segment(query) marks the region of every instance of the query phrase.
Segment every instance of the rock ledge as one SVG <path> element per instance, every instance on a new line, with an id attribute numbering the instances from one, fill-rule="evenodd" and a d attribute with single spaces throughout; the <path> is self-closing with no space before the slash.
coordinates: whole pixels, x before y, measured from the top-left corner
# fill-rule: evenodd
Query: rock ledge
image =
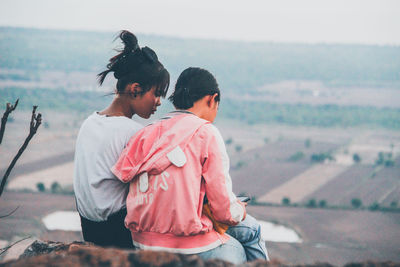
<path id="1" fill-rule="evenodd" d="M 178 267 L 182 266 L 209 267 L 217 267 L 234 266 L 233 264 L 220 260 L 213 260 L 203 261 L 200 257 L 193 255 L 184 255 L 165 252 L 125 250 L 113 248 L 102 248 L 89 243 L 79 242 L 75 242 L 68 244 L 57 242 L 37 240 L 31 244 L 17 260 L 0 263 L 0 267 L 13 266 L 17 267 L 42 266 L 95 266 L 126 267 L 130 266 L 159 267 Z M 318 263 L 311 265 L 292 265 L 274 261 L 268 262 L 259 260 L 241 265 L 248 267 L 275 266 L 322 266 L 327 267 L 332 265 L 325 263 Z M 351 263 L 344 266 L 348 267 L 400 267 L 400 263 L 386 262 L 365 262 L 363 263 Z"/>

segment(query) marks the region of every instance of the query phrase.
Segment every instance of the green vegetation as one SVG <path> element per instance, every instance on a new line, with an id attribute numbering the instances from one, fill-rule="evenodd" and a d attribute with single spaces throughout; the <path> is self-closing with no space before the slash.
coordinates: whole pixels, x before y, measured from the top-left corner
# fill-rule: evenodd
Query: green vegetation
<path id="1" fill-rule="evenodd" d="M 40 182 L 39 181 L 36 185 L 37 190 L 40 192 L 50 192 L 54 194 L 62 194 L 73 195 L 74 193 L 73 188 L 71 187 L 63 187 L 57 182 L 53 182 L 50 187 L 50 190 L 46 189 L 44 183 Z M 31 192 L 31 190 L 30 190 L 24 190 L 22 191 Z"/>
<path id="2" fill-rule="evenodd" d="M 376 165 L 382 165 L 386 167 L 390 167 L 394 166 L 395 163 L 393 158 L 392 153 L 388 153 L 380 152 L 379 151 L 377 160 L 375 162 Z"/>
<path id="3" fill-rule="evenodd" d="M 312 162 L 320 163 L 325 161 L 326 160 L 334 160 L 334 158 L 331 154 L 330 152 L 326 152 L 324 153 L 312 154 L 310 158 Z"/>
<path id="4" fill-rule="evenodd" d="M 368 208 L 369 210 L 374 211 L 379 210 L 380 208 L 380 206 L 378 202 L 375 202 L 371 204 Z"/>
<path id="5" fill-rule="evenodd" d="M 15 102 L 16 99 L 20 99 L 18 108 L 26 110 L 30 110 L 33 105 L 37 105 L 42 109 L 53 109 L 72 112 L 92 112 L 101 108 L 103 108 L 110 102 L 111 98 L 103 96 L 103 94 L 96 92 L 70 92 L 64 89 L 51 89 L 41 88 L 33 90 L 31 89 L 26 89 L 15 87 L 7 87 L 5 88 L 0 88 L 0 93 L 1 97 L 0 101 L 0 105 L 3 106 L 8 102 Z"/>
<path id="6" fill-rule="evenodd" d="M 351 127 L 358 126 L 381 127 L 391 129 L 400 129 L 400 109 L 392 108 L 380 108 L 368 106 L 350 106 L 328 105 L 321 105 L 317 106 L 304 104 L 281 104 L 252 101 L 241 101 L 229 99 L 223 99 L 221 102 L 220 113 L 223 117 L 242 120 L 250 124 L 260 123 L 283 124 L 298 126 L 337 127 Z"/>
<path id="7" fill-rule="evenodd" d="M 293 208 L 300 207 L 304 207 L 313 209 L 317 208 L 324 209 L 343 210 L 356 209 L 373 211 L 388 212 L 400 212 L 400 210 L 397 204 L 397 201 L 392 201 L 388 206 L 383 206 L 376 201 L 368 206 L 363 206 L 362 201 L 356 197 L 351 200 L 351 206 L 347 205 L 328 205 L 327 200 L 323 199 L 318 201 L 314 198 L 310 199 L 306 202 L 302 203 L 292 203 L 289 197 L 283 197 L 280 204 L 254 201 L 253 203 L 254 205 L 271 206 L 278 206 L 295 207 Z"/>
<path id="8" fill-rule="evenodd" d="M 60 184 L 57 182 L 53 182 L 51 186 L 51 192 L 54 193 L 60 193 L 62 192 L 62 188 Z"/>
<path id="9" fill-rule="evenodd" d="M 282 204 L 286 206 L 290 205 L 290 198 L 286 197 L 285 196 L 282 200 Z"/>
<path id="10" fill-rule="evenodd" d="M 362 202 L 361 200 L 357 198 L 353 198 L 351 201 L 351 203 L 352 207 L 356 208 L 356 209 L 361 207 L 362 206 Z"/>
<path id="11" fill-rule="evenodd" d="M 36 184 L 36 186 L 39 192 L 45 192 L 46 189 L 44 183 L 40 182 Z"/>
<path id="12" fill-rule="evenodd" d="M 307 202 L 306 207 L 313 208 L 317 207 L 317 203 L 315 199 L 311 199 Z"/>
<path id="13" fill-rule="evenodd" d="M 240 152 L 241 152 L 243 148 L 241 144 L 240 146 L 239 144 L 235 146 L 235 151 L 239 153 Z"/>
<path id="14" fill-rule="evenodd" d="M 327 206 L 327 201 L 325 200 L 320 200 L 318 204 L 319 207 L 324 208 Z"/>
<path id="15" fill-rule="evenodd" d="M 242 161 L 238 161 L 235 166 L 236 169 L 239 169 L 246 165 L 246 162 Z"/>
<path id="16" fill-rule="evenodd" d="M 361 126 L 382 127 L 394 129 L 400 129 L 400 109 L 380 109 L 372 107 L 341 107 L 333 105 L 316 106 L 299 104 L 292 105 L 288 104 L 267 104 L 260 102 L 255 103 L 240 101 L 234 101 L 230 99 L 222 99 L 219 116 L 226 118 L 242 120 L 246 122 L 269 123 L 278 123 L 299 126 L 299 125 L 325 127 L 340 127 Z M 41 109 L 55 109 L 64 111 L 85 112 L 91 111 L 105 107 L 111 100 L 112 96 L 104 96 L 104 93 L 88 91 L 82 92 L 71 92 L 63 88 L 57 89 L 37 88 L 39 89 L 27 89 L 16 87 L 2 87 L 0 91 L 1 98 L 0 105 L 4 105 L 7 102 L 14 102 L 16 98 L 20 98 L 20 109 L 30 110 L 33 104 L 39 105 Z M 311 141 L 306 140 L 304 146 L 311 145 Z"/>
<path id="17" fill-rule="evenodd" d="M 354 154 L 353 155 L 353 161 L 356 163 L 360 163 L 361 161 L 361 157 L 356 153 Z"/>
<path id="18" fill-rule="evenodd" d="M 229 139 L 225 140 L 225 144 L 227 145 L 231 145 L 233 143 L 233 139 L 231 138 L 227 138 Z"/>
<path id="19" fill-rule="evenodd" d="M 305 156 L 305 154 L 301 151 L 299 151 L 295 153 L 288 158 L 288 161 L 295 162 L 300 160 L 304 158 Z"/>

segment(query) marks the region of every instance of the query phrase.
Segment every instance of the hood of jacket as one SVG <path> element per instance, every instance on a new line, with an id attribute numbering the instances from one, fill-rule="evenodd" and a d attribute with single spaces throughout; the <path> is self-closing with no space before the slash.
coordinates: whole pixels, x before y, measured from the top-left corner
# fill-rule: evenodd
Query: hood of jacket
<path id="1" fill-rule="evenodd" d="M 210 122 L 200 118 L 191 113 L 178 113 L 167 119 L 162 119 L 153 124 L 146 126 L 132 137 L 115 165 L 111 169 L 114 174 L 123 182 L 128 182 L 145 172 L 151 175 L 158 175 L 172 164 L 178 167 L 182 167 L 186 162 L 185 150 L 186 146 L 201 127 Z"/>

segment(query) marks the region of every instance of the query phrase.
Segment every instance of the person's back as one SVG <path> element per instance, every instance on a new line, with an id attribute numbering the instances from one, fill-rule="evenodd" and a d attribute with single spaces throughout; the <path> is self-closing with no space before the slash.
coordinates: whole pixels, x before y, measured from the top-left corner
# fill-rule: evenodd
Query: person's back
<path id="1" fill-rule="evenodd" d="M 163 250 L 188 254 L 197 254 L 204 259 L 217 258 L 229 261 L 237 264 L 249 260 L 268 258 L 264 242 L 260 236 L 260 227 L 254 218 L 246 215 L 245 204 L 238 200 L 232 190 L 231 179 L 229 175 L 229 160 L 223 139 L 216 127 L 211 124 L 217 115 L 220 98 L 220 93 L 217 82 L 212 74 L 202 68 L 188 68 L 182 72 L 177 81 L 174 93 L 169 97 L 177 110 L 159 121 L 139 131 L 131 140 L 112 170 L 115 175 L 124 182 L 131 182 L 127 202 L 128 215 L 125 221 L 131 231 L 133 241 L 136 247 L 144 249 Z"/>
<path id="2" fill-rule="evenodd" d="M 77 201 L 77 208 L 82 216 L 93 221 L 105 221 L 109 215 L 117 212 L 124 208 L 127 194 L 129 189 L 128 185 L 115 178 L 110 169 L 115 163 L 132 135 L 139 131 L 143 126 L 134 121 L 123 116 L 113 117 L 108 117 L 95 112 L 85 120 L 80 129 L 76 142 L 74 176 L 74 190 Z M 95 210 L 91 207 L 100 207 Z"/>
<path id="3" fill-rule="evenodd" d="M 101 111 L 95 112 L 87 118 L 80 128 L 75 149 L 74 172 L 74 189 L 78 211 L 80 216 L 83 236 L 84 240 L 103 246 L 113 246 L 127 248 L 133 248 L 130 232 L 124 227 L 124 221 L 126 214 L 126 198 L 128 187 L 115 177 L 110 170 L 111 166 L 116 162 L 120 154 L 128 142 L 129 138 L 143 126 L 131 120 L 132 116 L 136 114 L 143 118 L 149 118 L 161 103 L 160 96 L 165 97 L 169 84 L 169 73 L 158 60 L 154 51 L 147 47 L 140 48 L 135 35 L 127 31 L 121 31 L 119 36 L 124 44 L 124 49 L 110 59 L 106 70 L 98 74 L 100 86 L 108 74 L 113 73 L 117 81 L 114 99 L 108 107 Z"/>
<path id="4" fill-rule="evenodd" d="M 126 220 L 127 224 L 131 231 L 134 244 L 141 248 L 164 248 L 164 250 L 188 254 L 204 252 L 220 245 L 226 241 L 227 237 L 216 232 L 210 219 L 202 213 L 202 208 L 205 195 L 212 206 L 213 214 L 217 220 L 232 225 L 236 224 L 242 219 L 244 210 L 235 198 L 231 198 L 230 189 L 223 171 L 217 140 L 214 134 L 215 127 L 207 121 L 189 113 L 174 112 L 170 114 L 168 119 L 163 119 L 156 123 L 146 127 L 133 137 L 117 164 L 113 167 L 113 171 L 122 181 L 130 181 L 132 177 L 137 177 L 131 182 L 127 205 L 128 214 Z"/>

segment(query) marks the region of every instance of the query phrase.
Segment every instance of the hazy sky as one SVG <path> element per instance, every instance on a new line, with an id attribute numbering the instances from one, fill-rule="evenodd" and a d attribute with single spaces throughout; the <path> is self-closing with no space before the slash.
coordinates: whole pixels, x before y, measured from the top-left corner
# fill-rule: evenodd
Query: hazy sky
<path id="1" fill-rule="evenodd" d="M 0 26 L 19 26 L 40 28 L 77 29 L 103 31 L 117 31 L 123 29 L 128 29 L 138 33 L 150 33 L 186 37 L 229 39 L 257 41 L 261 40 L 270 41 L 299 42 L 314 43 L 319 42 L 379 44 L 393 44 L 400 45 L 400 0 L 239 0 L 199 0 L 195 1 L 187 0 L 144 0 L 138 1 L 128 0 L 0 0 Z"/>

